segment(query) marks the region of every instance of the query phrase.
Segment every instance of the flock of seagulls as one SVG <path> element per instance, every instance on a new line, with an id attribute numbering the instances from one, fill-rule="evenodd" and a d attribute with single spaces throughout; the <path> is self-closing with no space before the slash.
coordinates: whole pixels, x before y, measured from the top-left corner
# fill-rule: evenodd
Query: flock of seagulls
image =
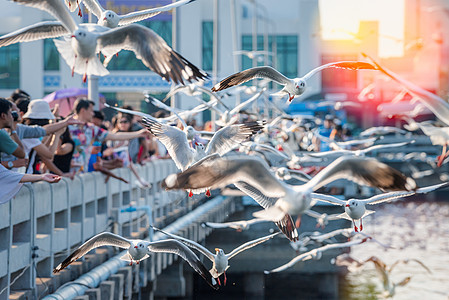
<path id="1" fill-rule="evenodd" d="M 0 37 L 0 47 L 18 43 L 51 38 L 67 64 L 86 81 L 88 75 L 104 76 L 108 74 L 107 66 L 111 59 L 123 49 L 133 51 L 146 67 L 175 85 L 162 102 L 148 95 L 146 100 L 173 113 L 167 118 L 157 118 L 145 113 L 114 107 L 110 108 L 141 117 L 141 122 L 167 150 L 180 172 L 163 179 L 162 187 L 168 190 L 177 189 L 186 190 L 189 195 L 204 193 L 209 197 L 211 189 L 233 188 L 254 199 L 262 209 L 254 213 L 254 219 L 223 223 L 204 222 L 201 226 L 218 229 L 231 228 L 239 232 L 263 222 L 273 222 L 279 231 L 246 243 L 226 254 L 223 249 L 215 248 L 215 254 L 196 242 L 151 226 L 169 239 L 154 242 L 128 239 L 112 233 L 105 232 L 92 237 L 53 270 L 57 273 L 90 251 L 101 246 L 113 246 L 128 250 L 122 259 L 137 263 L 147 258 L 154 252 L 173 253 L 183 258 L 215 290 L 221 285 L 220 276 L 224 275 L 224 286 L 230 259 L 242 252 L 276 237 L 285 237 L 299 254 L 286 264 L 265 273 L 276 273 L 287 269 L 301 261 L 322 259 L 322 252 L 333 249 L 354 247 L 372 241 L 385 248 L 391 247 L 363 233 L 362 219 L 375 212 L 367 209 L 366 205 L 394 202 L 416 194 L 424 194 L 448 186 L 445 182 L 419 188 L 413 179 L 430 170 L 412 170 L 415 175 L 410 177 L 369 155 L 378 151 L 399 150 L 404 159 L 419 158 L 420 154 L 406 153 L 414 141 L 410 140 L 372 145 L 388 134 L 403 135 L 412 130 L 421 130 L 435 145 L 444 147 L 437 159 L 435 168 L 447 162 L 449 140 L 448 127 L 438 127 L 424 122 L 416 123 L 410 115 L 404 117 L 409 124 L 404 129 L 393 127 L 375 127 L 367 129 L 354 139 L 347 141 L 334 140 L 319 133 L 320 120 L 314 117 L 302 118 L 286 114 L 279 106 L 268 100 L 265 84 L 271 81 L 284 87 L 274 95 L 287 97 L 287 105 L 307 91 L 307 80 L 324 69 L 337 68 L 380 72 L 396 81 L 404 90 L 437 116 L 440 121 L 449 127 L 449 105 L 441 98 L 400 77 L 364 54 L 369 61 L 338 61 L 318 66 L 302 77 L 289 78 L 270 66 L 254 67 L 231 75 L 214 85 L 210 91 L 202 85 L 209 75 L 168 46 L 162 38 L 149 28 L 134 23 L 151 17 L 165 11 L 191 3 L 196 0 L 181 0 L 165 6 L 119 15 L 110 10 L 106 10 L 95 0 L 66 0 L 65 4 L 59 0 L 13 0 L 14 2 L 48 12 L 56 19 L 32 25 Z M 326 192 L 328 184 L 342 179 L 383 192 L 366 199 L 353 199 L 343 200 Z M 336 264 L 355 268 L 372 261 L 381 275 L 387 296 L 394 295 L 396 286 L 405 286 L 410 280 L 410 276 L 395 284 L 388 277 L 395 265 L 388 268 L 379 258 L 373 257 L 364 261 L 357 261 L 348 256 L 340 256 L 335 259 Z M 318 226 L 324 229 L 329 222 L 343 218 L 352 221 L 353 226 L 322 234 L 298 233 L 303 213 L 315 218 Z M 220 129 L 215 132 L 202 132 L 187 124 L 187 119 L 204 110 L 212 110 L 218 113 L 220 120 L 215 120 Z M 199 105 L 189 110 L 176 110 L 162 103 L 179 91 L 199 100 Z M 78 9 L 81 16 L 81 3 L 98 18 L 98 23 L 78 23 L 69 12 Z M 312 209 L 320 201 L 343 207 L 341 214 L 318 213 Z M 259 61 L 273 53 L 258 51 L 237 51 L 234 55 L 244 55 Z M 224 103 L 224 99 L 240 93 L 251 98 L 234 107 Z M 314 138 L 329 143 L 331 151 L 315 152 Z M 334 110 L 361 106 L 356 102 L 342 102 L 334 105 Z M 209 259 L 213 267 L 207 269 L 194 250 Z M 252 87 L 242 86 L 246 82 L 259 78 L 265 80 Z M 268 111 L 260 111 L 261 102 L 273 112 L 270 121 Z M 336 242 L 337 234 L 349 238 L 348 242 Z M 207 102 L 198 97 L 207 93 L 212 100 Z M 304 167 L 315 163 L 324 163 L 326 167 Z M 315 244 L 320 246 L 311 250 L 307 247 Z M 422 262 L 414 260 L 428 270 Z M 362 92 L 368 94 L 368 88 Z"/>

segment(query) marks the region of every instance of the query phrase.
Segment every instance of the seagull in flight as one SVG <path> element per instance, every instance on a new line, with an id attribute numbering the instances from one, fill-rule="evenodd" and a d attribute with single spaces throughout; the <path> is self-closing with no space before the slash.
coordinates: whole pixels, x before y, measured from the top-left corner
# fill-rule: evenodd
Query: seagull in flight
<path id="1" fill-rule="evenodd" d="M 98 58 L 97 53 L 101 52 L 107 57 L 125 49 L 133 51 L 143 64 L 166 80 L 171 80 L 175 83 L 184 84 L 184 81 L 200 80 L 205 79 L 208 75 L 189 62 L 167 45 L 162 38 L 149 28 L 135 24 L 112 29 L 95 24 L 76 24 L 69 12 L 62 2 L 58 0 L 14 0 L 14 2 L 46 11 L 58 19 L 70 35 L 70 39 L 60 40 L 55 40 L 55 44 L 62 57 L 72 69 L 72 73 L 83 74 L 83 81 L 86 81 L 87 75 L 106 76 L 109 72 Z M 55 32 L 48 29 L 50 37 L 54 37 Z M 33 32 L 33 39 L 40 34 Z M 41 34 L 39 38 L 47 38 Z"/>
<path id="2" fill-rule="evenodd" d="M 213 92 L 220 91 L 236 85 L 239 85 L 256 78 L 266 78 L 284 86 L 282 90 L 278 93 L 282 95 L 286 94 L 289 96 L 288 100 L 289 104 L 295 97 L 303 94 L 307 87 L 307 80 L 320 71 L 327 68 L 338 68 L 354 70 L 365 69 L 376 70 L 377 68 L 372 64 L 366 62 L 352 61 L 340 61 L 322 65 L 312 70 L 302 77 L 292 79 L 285 76 L 275 69 L 269 66 L 264 66 L 252 68 L 233 74 L 216 84 L 212 89 Z"/>
<path id="3" fill-rule="evenodd" d="M 363 230 L 362 218 L 375 212 L 366 209 L 366 205 L 373 205 L 386 202 L 390 202 L 416 194 L 425 194 L 447 185 L 447 182 L 438 184 L 413 190 L 405 191 L 397 191 L 380 194 L 366 199 L 355 199 L 353 198 L 346 201 L 337 198 L 333 196 L 315 193 L 312 193 L 312 199 L 327 202 L 336 205 L 340 205 L 344 207 L 345 213 L 341 214 L 340 217 L 353 221 L 354 229 L 358 233 L 358 228 L 355 223 L 355 220 L 360 220 L 360 231 Z"/>
<path id="4" fill-rule="evenodd" d="M 164 6 L 148 9 L 133 12 L 123 15 L 119 15 L 111 10 L 105 10 L 97 0 L 82 0 L 87 9 L 95 15 L 98 19 L 97 24 L 107 27 L 111 28 L 115 28 L 119 26 L 123 26 L 144 20 L 155 16 L 161 13 L 192 2 L 197 0 L 181 0 Z M 68 1 L 74 1 L 72 0 L 65 0 Z"/>
<path id="5" fill-rule="evenodd" d="M 219 289 L 216 281 L 191 249 L 176 240 L 172 239 L 156 241 L 152 242 L 143 240 L 127 239 L 121 236 L 108 232 L 105 232 L 98 234 L 87 241 L 76 250 L 53 270 L 53 273 L 57 273 L 89 252 L 94 249 L 103 246 L 113 246 L 129 250 L 125 255 L 120 258 L 123 260 L 130 261 L 130 265 L 134 260 L 138 265 L 141 260 L 147 259 L 152 252 L 172 253 L 179 256 L 189 263 L 190 266 L 205 279 L 208 284 L 215 289 Z"/>
<path id="6" fill-rule="evenodd" d="M 166 232 L 155 227 L 151 226 L 154 230 L 159 231 L 167 235 L 172 238 L 180 241 L 188 246 L 197 250 L 211 261 L 213 265 L 210 271 L 213 277 L 218 280 L 219 286 L 221 283 L 219 278 L 223 273 L 224 277 L 224 285 L 226 285 L 226 271 L 229 267 L 229 260 L 240 253 L 253 247 L 269 240 L 279 234 L 280 232 L 273 233 L 267 236 L 256 239 L 243 244 L 227 254 L 223 250 L 219 248 L 215 248 L 215 255 L 206 248 L 198 243 L 189 239 L 176 235 Z"/>
<path id="7" fill-rule="evenodd" d="M 372 158 L 348 157 L 344 156 L 339 158 L 325 168 L 308 182 L 302 185 L 289 185 L 277 179 L 270 171 L 266 165 L 256 158 L 246 156 L 227 158 L 223 157 L 205 160 L 180 173 L 169 175 L 162 183 L 162 187 L 168 189 L 199 189 L 207 187 L 216 188 L 222 188 L 233 183 L 237 188 L 244 192 L 258 202 L 265 209 L 252 214 L 256 217 L 278 222 L 285 220 L 292 215 L 298 215 L 296 227 L 299 227 L 301 214 L 313 205 L 312 198 L 312 192 L 329 183 L 341 178 L 354 181 L 359 184 L 363 184 L 387 190 L 397 191 L 412 190 L 416 187 L 414 180 L 405 176 L 398 171 Z"/>

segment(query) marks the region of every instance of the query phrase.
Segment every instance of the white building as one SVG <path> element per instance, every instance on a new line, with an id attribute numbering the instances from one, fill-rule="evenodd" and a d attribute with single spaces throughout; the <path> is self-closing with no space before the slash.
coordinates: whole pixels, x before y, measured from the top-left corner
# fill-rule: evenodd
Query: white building
<path id="1" fill-rule="evenodd" d="M 279 70 L 288 76 L 295 76 L 303 74 L 321 63 L 318 0 L 283 0 L 279 1 L 257 0 L 255 9 L 253 0 L 235 0 L 235 22 L 236 44 L 234 46 L 231 10 L 234 0 L 218 0 L 218 49 L 217 78 L 222 79 L 239 69 L 251 67 L 253 63 L 247 58 L 237 57 L 238 67 L 234 62 L 233 50 L 240 49 L 252 50 L 253 32 L 257 33 L 258 49 L 261 50 L 268 45 L 270 51 L 276 52 L 276 57 L 273 62 Z M 8 97 L 14 89 L 19 87 L 30 93 L 33 98 L 39 98 L 58 89 L 83 86 L 81 76 L 77 74 L 72 78 L 70 68 L 58 54 L 51 40 L 23 43 L 0 48 L 0 96 Z M 213 40 L 214 0 L 199 0 L 178 9 L 172 20 L 171 12 L 142 23 L 154 29 L 164 38 L 169 41 L 176 35 L 175 47 L 185 58 L 212 75 L 213 55 Z M 99 79 L 99 90 L 110 100 L 118 99 L 119 104 L 130 104 L 139 109 L 146 110 L 143 98 L 144 90 L 153 94 L 166 93 L 171 86 L 136 60 L 133 53 L 121 51 L 108 68 L 112 74 Z M 50 15 L 37 9 L 25 7 L 9 1 L 2 1 L 0 13 L 0 34 L 4 34 L 43 20 L 53 19 Z M 122 13 L 136 8 L 157 6 L 170 3 L 171 0 L 112 0 L 100 2 Z M 320 73 L 310 83 L 308 94 L 320 93 L 321 87 Z M 176 102 L 183 108 L 193 106 L 196 101 L 182 95 Z M 257 18 L 257 29 L 253 28 L 255 11 Z M 73 16 L 76 21 L 81 20 L 74 11 Z M 268 35 L 269 42 L 263 42 Z M 206 86 L 211 86 L 212 82 L 207 82 Z"/>

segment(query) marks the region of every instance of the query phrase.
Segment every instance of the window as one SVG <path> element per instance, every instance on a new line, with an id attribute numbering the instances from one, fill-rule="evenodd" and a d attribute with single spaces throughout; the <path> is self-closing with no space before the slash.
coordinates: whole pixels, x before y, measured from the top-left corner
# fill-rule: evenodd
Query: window
<path id="1" fill-rule="evenodd" d="M 204 21 L 202 24 L 202 69 L 206 71 L 211 71 L 213 66 L 213 22 L 211 21 Z"/>
<path id="2" fill-rule="evenodd" d="M 55 45 L 53 39 L 44 39 L 44 70 L 47 71 L 58 71 L 59 69 L 59 54 Z"/>
<path id="3" fill-rule="evenodd" d="M 269 56 L 270 59 L 275 60 L 271 65 L 276 65 L 277 69 L 286 76 L 294 78 L 298 76 L 298 36 L 294 35 L 280 35 L 276 36 L 268 36 L 268 52 L 276 52 L 276 57 Z M 242 50 L 247 50 L 251 51 L 253 49 L 252 44 L 252 35 L 242 35 Z M 244 55 L 242 55 L 242 70 L 253 67 L 253 63 L 251 59 Z M 264 50 L 264 37 L 260 34 L 257 38 L 257 50 Z M 257 64 L 258 66 L 264 65 L 264 59 Z M 274 41 L 276 41 L 276 45 L 274 45 Z"/>
<path id="4" fill-rule="evenodd" d="M 9 46 L 0 48 L 0 89 L 17 89 L 20 85 L 20 63 L 19 44 L 14 44 Z"/>
<path id="5" fill-rule="evenodd" d="M 108 65 L 108 70 L 149 70 L 140 60 L 136 58 L 134 52 L 123 50 L 119 52 L 118 56 L 113 58 Z M 172 43 L 172 21 L 143 21 L 138 24 L 140 24 L 149 28 L 153 30 L 165 40 L 170 47 Z"/>

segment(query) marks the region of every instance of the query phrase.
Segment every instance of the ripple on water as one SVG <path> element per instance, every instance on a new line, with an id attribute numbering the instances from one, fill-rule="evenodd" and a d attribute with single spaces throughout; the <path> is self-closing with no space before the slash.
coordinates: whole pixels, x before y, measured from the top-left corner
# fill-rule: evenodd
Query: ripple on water
<path id="1" fill-rule="evenodd" d="M 417 259 L 421 261 L 431 270 L 432 274 L 427 273 L 427 271 L 417 263 L 413 262 L 398 265 L 392 272 L 391 277 L 393 282 L 398 282 L 408 276 L 413 276 L 406 286 L 396 288 L 395 299 L 449 299 L 449 286 L 448 282 L 449 268 L 449 202 L 428 202 L 408 201 L 379 206 L 375 213 L 364 219 L 364 232 L 387 244 L 391 243 L 396 249 L 383 250 L 375 243 L 367 243 L 351 249 L 351 256 L 359 260 L 364 260 L 374 255 L 389 265 L 400 259 Z M 345 276 L 346 281 L 343 288 L 344 297 L 348 299 L 380 299 L 383 292 L 382 282 L 372 263 L 368 263 L 357 272 L 349 273 Z"/>

